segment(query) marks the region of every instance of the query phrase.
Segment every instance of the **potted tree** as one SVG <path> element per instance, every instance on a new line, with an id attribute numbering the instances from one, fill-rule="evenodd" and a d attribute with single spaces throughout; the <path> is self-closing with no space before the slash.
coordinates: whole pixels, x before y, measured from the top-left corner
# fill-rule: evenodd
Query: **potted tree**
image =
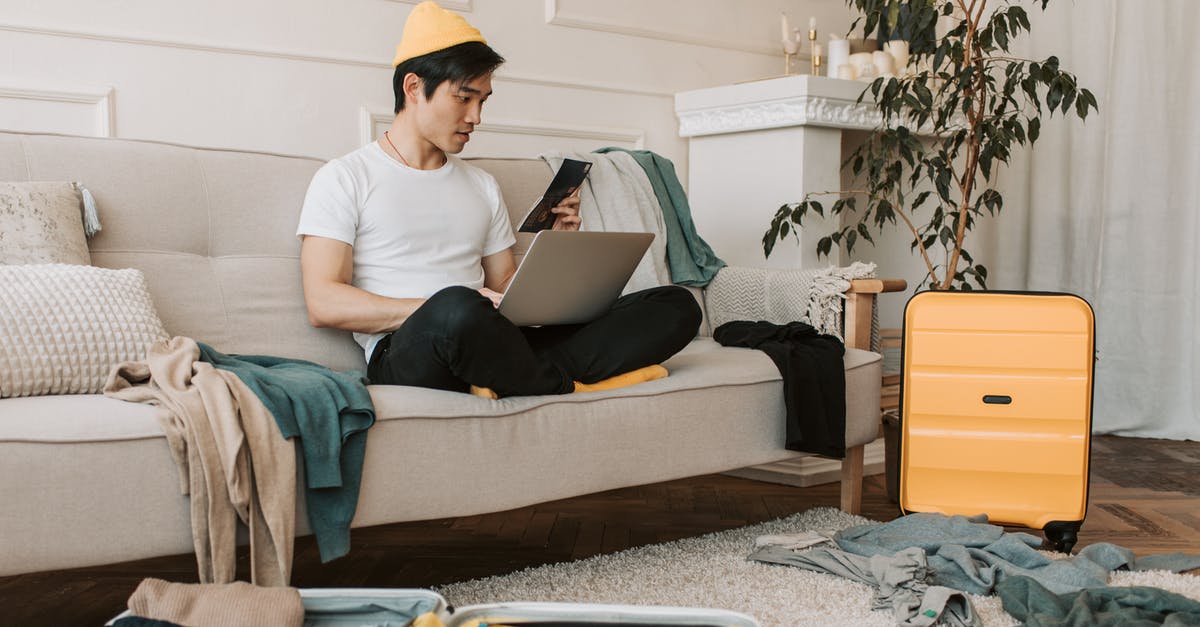
<path id="1" fill-rule="evenodd" d="M 997 214 L 1003 206 L 1003 196 L 991 185 L 999 167 L 1007 164 L 1014 149 L 1037 141 L 1044 116 L 1073 115 L 1085 120 L 1090 110 L 1099 110 L 1093 93 L 1078 86 L 1076 76 L 1062 69 L 1055 56 L 1040 61 L 1016 58 L 1009 53 L 1011 41 L 1031 27 L 1024 7 L 1001 0 L 846 0 L 862 14 L 850 30 L 863 23 L 863 31 L 906 34 L 915 71 L 877 78 L 860 94 L 859 103 L 869 96 L 880 115 L 880 125 L 845 161 L 861 188 L 808 193 L 798 202 L 780 206 L 762 240 L 764 253 L 769 256 L 777 241 L 794 233 L 809 213 L 841 215 L 840 227 L 817 241 L 817 256 L 828 256 L 836 245 L 850 252 L 861 239 L 874 243 L 872 233 L 900 225 L 912 236 L 911 247 L 924 259 L 929 289 L 972 289 L 972 283 L 986 290 L 987 269 L 964 248 L 964 240 L 981 216 Z M 942 36 L 936 36 L 939 20 L 954 22 Z M 1050 0 L 1033 0 L 1044 11 Z"/>

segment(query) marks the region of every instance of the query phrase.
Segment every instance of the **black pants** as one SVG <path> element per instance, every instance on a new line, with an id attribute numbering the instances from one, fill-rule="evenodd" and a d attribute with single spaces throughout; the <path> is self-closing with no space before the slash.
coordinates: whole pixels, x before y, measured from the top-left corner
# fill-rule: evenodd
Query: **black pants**
<path id="1" fill-rule="evenodd" d="M 487 387 L 504 396 L 570 393 L 576 380 L 590 383 L 666 360 L 687 345 L 696 335 L 702 314 L 695 300 L 685 288 L 667 285 L 622 296 L 604 316 L 587 324 L 519 328 L 500 314 L 489 299 L 469 288 L 458 286 L 437 291 L 396 330 L 380 340 L 370 359 L 367 373 L 372 383 L 416 386 L 464 392 L 471 385 Z"/>

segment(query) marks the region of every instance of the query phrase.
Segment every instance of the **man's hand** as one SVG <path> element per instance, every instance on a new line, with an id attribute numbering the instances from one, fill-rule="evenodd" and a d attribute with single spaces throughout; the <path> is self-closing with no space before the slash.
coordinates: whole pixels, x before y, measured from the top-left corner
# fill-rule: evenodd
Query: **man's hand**
<path id="1" fill-rule="evenodd" d="M 580 199 L 577 192 L 565 198 L 551 210 L 557 217 L 551 230 L 562 231 L 575 231 L 579 230 L 581 223 L 581 219 L 579 215 L 580 203 Z"/>
<path id="2" fill-rule="evenodd" d="M 503 296 L 503 294 L 485 287 L 478 289 L 479 293 L 488 298 L 492 301 L 494 307 L 498 307 Z"/>

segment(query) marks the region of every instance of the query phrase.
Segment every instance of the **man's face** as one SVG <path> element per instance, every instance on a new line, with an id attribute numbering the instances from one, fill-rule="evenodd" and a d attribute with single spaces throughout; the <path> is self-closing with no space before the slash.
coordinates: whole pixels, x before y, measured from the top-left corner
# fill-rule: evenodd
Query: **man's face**
<path id="1" fill-rule="evenodd" d="M 492 93 L 491 73 L 464 83 L 444 82 L 439 85 L 431 98 L 425 100 L 423 88 L 417 96 L 421 101 L 417 117 L 418 129 L 423 137 L 442 151 L 449 154 L 459 154 L 469 140 L 469 136 L 481 119 L 482 105 Z"/>

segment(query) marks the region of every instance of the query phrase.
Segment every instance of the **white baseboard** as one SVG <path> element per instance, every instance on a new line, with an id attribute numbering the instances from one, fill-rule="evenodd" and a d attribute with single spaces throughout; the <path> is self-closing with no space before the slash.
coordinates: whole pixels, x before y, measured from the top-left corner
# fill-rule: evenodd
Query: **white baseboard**
<path id="1" fill-rule="evenodd" d="M 841 461 L 810 455 L 801 455 L 797 457 L 762 465 L 737 469 L 722 474 L 767 482 L 804 487 L 840 481 Z M 885 473 L 885 449 L 883 437 L 865 445 L 864 458 L 864 476 Z"/>

